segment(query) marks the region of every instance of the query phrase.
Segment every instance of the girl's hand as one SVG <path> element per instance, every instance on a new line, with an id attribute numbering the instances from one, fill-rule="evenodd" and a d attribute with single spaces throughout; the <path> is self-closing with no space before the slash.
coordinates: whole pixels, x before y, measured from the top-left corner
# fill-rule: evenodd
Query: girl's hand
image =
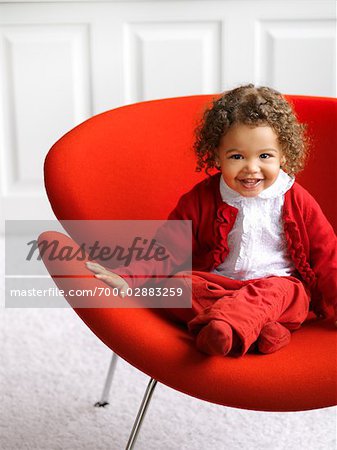
<path id="1" fill-rule="evenodd" d="M 94 273 L 96 278 L 101 280 L 110 286 L 118 289 L 119 294 L 123 299 L 126 294 L 125 294 L 129 286 L 123 278 L 116 274 L 108 270 L 99 264 L 88 261 L 86 262 L 86 266 L 90 271 Z"/>

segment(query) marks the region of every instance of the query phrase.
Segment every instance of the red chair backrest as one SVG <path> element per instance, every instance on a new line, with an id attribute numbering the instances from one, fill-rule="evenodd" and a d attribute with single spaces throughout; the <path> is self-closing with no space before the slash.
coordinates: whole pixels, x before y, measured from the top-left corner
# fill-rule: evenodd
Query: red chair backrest
<path id="1" fill-rule="evenodd" d="M 45 164 L 45 184 L 52 207 L 58 219 L 165 219 L 181 195 L 207 175 L 195 172 L 195 158 L 193 152 L 193 132 L 205 109 L 214 96 L 202 95 L 145 102 L 126 106 L 97 115 L 78 126 L 61 138 L 48 153 Z M 307 123 L 314 145 L 306 168 L 296 179 L 312 193 L 333 225 L 337 228 L 336 175 L 337 161 L 337 99 L 329 98 L 297 96 L 286 96 L 292 103 L 301 122 Z"/>

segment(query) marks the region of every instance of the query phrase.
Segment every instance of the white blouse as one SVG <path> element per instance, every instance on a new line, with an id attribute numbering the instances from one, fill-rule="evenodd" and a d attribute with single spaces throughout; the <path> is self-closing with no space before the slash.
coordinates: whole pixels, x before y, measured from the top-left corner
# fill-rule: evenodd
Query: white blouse
<path id="1" fill-rule="evenodd" d="M 245 197 L 230 188 L 221 177 L 220 182 L 220 192 L 223 201 L 239 210 L 236 221 L 228 236 L 229 253 L 224 262 L 212 271 L 214 273 L 238 280 L 246 280 L 274 275 L 279 276 L 289 276 L 294 272 L 295 268 L 287 253 L 286 242 L 283 229 L 282 216 L 282 208 L 284 201 L 284 195 L 292 186 L 295 180 L 288 175 L 281 169 L 278 177 L 274 183 L 255 197 Z"/>

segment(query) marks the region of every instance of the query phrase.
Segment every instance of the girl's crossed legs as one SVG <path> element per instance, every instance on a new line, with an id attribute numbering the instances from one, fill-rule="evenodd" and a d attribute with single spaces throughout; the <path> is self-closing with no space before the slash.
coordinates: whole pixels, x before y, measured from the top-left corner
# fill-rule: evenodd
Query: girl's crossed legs
<path id="1" fill-rule="evenodd" d="M 169 282 L 170 286 L 182 287 L 185 295 L 192 295 L 192 308 L 176 308 L 167 310 L 174 319 L 187 324 L 190 332 L 195 336 L 198 349 L 206 353 L 225 355 L 231 351 L 236 354 L 243 355 L 247 352 L 252 344 L 257 341 L 259 350 L 264 353 L 270 353 L 286 345 L 290 340 L 290 330 L 298 329 L 307 317 L 309 306 L 309 297 L 301 281 L 294 277 L 283 277 L 273 276 L 265 278 L 243 281 L 235 280 L 211 273 L 194 271 L 177 273 Z"/>

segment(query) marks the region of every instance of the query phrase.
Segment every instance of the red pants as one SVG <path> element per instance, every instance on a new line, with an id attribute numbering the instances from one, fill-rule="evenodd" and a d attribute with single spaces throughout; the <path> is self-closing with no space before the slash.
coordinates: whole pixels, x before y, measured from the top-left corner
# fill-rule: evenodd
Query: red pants
<path id="1" fill-rule="evenodd" d="M 229 324 L 241 341 L 240 355 L 244 355 L 259 336 L 261 329 L 269 322 L 277 321 L 290 330 L 298 329 L 307 317 L 309 308 L 309 295 L 301 281 L 294 277 L 283 277 L 273 276 L 259 279 L 244 281 L 234 280 L 212 273 L 192 271 L 194 272 L 182 272 L 175 275 L 180 278 L 171 277 L 170 282 L 171 287 L 183 287 L 184 293 L 192 296 L 192 308 L 176 308 L 168 310 L 169 314 L 174 318 L 187 324 L 190 332 L 194 335 L 198 334 L 200 330 L 212 320 L 222 320 Z"/>

